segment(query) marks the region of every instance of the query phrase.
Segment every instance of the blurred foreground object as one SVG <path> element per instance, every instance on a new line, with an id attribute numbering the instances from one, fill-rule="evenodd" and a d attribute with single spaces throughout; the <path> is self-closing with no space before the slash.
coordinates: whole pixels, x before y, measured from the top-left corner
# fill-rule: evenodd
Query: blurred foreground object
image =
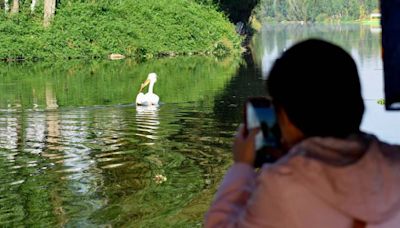
<path id="1" fill-rule="evenodd" d="M 385 91 L 385 105 L 387 110 L 400 110 L 400 22 L 400 0 L 382 0 L 381 3 L 382 18 L 381 22 L 382 26 L 382 39 L 383 55 L 384 69 Z"/>

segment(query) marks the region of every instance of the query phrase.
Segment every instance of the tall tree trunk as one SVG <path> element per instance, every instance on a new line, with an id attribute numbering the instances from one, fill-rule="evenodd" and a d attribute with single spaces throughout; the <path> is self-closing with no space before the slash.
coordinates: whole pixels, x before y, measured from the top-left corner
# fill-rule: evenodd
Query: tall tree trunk
<path id="1" fill-rule="evenodd" d="M 34 13 L 37 1 L 38 0 L 32 0 L 30 7 L 31 9 L 31 13 Z"/>
<path id="2" fill-rule="evenodd" d="M 10 0 L 4 0 L 4 7 L 5 13 L 8 13 L 9 9 L 9 2 L 8 1 Z"/>
<path id="3" fill-rule="evenodd" d="M 13 5 L 11 11 L 12 14 L 15 14 L 19 12 L 19 0 L 13 0 Z"/>
<path id="4" fill-rule="evenodd" d="M 44 0 L 44 26 L 47 27 L 50 25 L 51 21 L 54 16 L 55 12 L 56 0 Z"/>

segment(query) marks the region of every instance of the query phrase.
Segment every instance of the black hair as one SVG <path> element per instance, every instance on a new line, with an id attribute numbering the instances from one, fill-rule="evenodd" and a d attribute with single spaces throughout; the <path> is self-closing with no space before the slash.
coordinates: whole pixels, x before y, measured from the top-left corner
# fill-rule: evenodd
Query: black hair
<path id="1" fill-rule="evenodd" d="M 309 39 L 295 45 L 282 54 L 280 58 L 276 60 L 269 74 L 267 82 L 267 89 L 274 102 L 285 110 L 291 122 L 304 133 L 306 137 L 317 136 L 329 136 L 342 138 L 354 133 L 358 133 L 364 111 L 364 105 L 361 93 L 361 88 L 357 68 L 355 62 L 349 54 L 341 48 L 325 41 L 314 39 Z"/>

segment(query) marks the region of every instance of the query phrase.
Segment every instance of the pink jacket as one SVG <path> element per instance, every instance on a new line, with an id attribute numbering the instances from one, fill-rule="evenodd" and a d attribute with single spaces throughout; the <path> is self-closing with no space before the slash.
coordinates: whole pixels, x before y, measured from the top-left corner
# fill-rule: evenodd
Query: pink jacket
<path id="1" fill-rule="evenodd" d="M 305 140 L 293 148 L 288 155 L 275 164 L 264 165 L 260 172 L 256 173 L 253 168 L 245 164 L 234 164 L 227 173 L 205 218 L 205 227 L 271 227 L 294 228 L 298 227 L 311 228 L 351 228 L 355 219 L 367 222 L 367 228 L 400 228 L 400 147 L 386 144 L 369 135 L 363 135 L 347 140 L 315 137 Z"/>

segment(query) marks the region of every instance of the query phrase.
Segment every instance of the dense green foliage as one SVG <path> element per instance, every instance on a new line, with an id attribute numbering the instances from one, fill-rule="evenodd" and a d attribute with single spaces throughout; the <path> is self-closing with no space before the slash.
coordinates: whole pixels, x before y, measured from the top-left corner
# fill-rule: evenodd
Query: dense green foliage
<path id="1" fill-rule="evenodd" d="M 369 14 L 378 10 L 379 4 L 378 0 L 261 0 L 261 3 L 257 9 L 258 16 L 265 19 L 280 21 L 333 21 L 342 20 L 340 21 L 363 19 L 367 18 Z"/>
<path id="2" fill-rule="evenodd" d="M 34 14 L 30 14 L 28 1 L 21 6 L 21 12 L 17 15 L 12 15 L 0 13 L 0 59 L 15 58 L 31 59 L 40 58 L 102 58 L 112 53 L 116 53 L 139 58 L 149 58 L 167 55 L 179 55 L 204 54 L 225 55 L 240 50 L 240 41 L 235 32 L 233 26 L 222 13 L 218 12 L 215 7 L 198 3 L 193 0 L 151 0 L 147 1 L 131 0 L 112 1 L 108 0 L 87 1 L 67 0 L 58 5 L 53 23 L 48 29 L 44 28 L 42 24 L 43 7 L 39 4 Z"/>

